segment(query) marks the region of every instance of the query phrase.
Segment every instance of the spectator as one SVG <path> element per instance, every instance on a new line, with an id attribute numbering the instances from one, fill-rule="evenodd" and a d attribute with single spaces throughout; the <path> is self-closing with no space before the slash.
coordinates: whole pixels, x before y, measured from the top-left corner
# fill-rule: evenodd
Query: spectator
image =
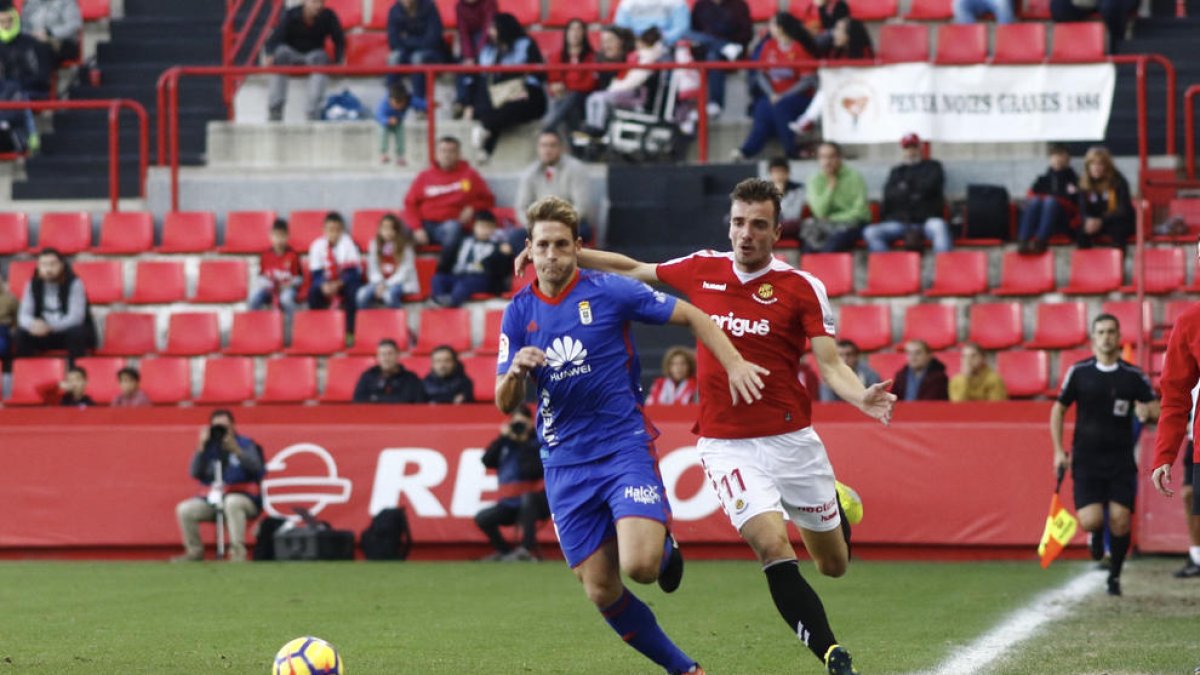
<path id="1" fill-rule="evenodd" d="M 264 63 L 268 66 L 321 66 L 331 64 L 325 48 L 327 39 L 333 41 L 335 52 L 333 63 L 342 63 L 345 52 L 345 38 L 340 20 L 334 11 L 325 7 L 324 0 L 303 0 L 301 4 L 284 11 L 279 22 L 265 43 Z M 319 120 L 328 82 L 328 75 L 315 73 L 309 76 L 306 107 L 306 115 L 309 120 Z M 268 112 L 270 121 L 281 121 L 287 96 L 288 79 L 286 75 L 272 75 L 268 97 Z"/>
<path id="2" fill-rule="evenodd" d="M 568 132 L 576 131 L 582 126 L 586 97 L 599 88 L 599 74 L 594 71 L 552 71 L 547 74 L 548 88 L 547 112 L 542 121 L 542 131 L 558 132 L 559 127 L 565 127 Z M 547 55 L 549 64 L 578 64 L 595 63 L 597 58 L 586 32 L 586 25 L 581 19 L 571 19 L 563 30 L 563 45 L 560 51 Z"/>
<path id="3" fill-rule="evenodd" d="M 691 18 L 691 29 L 683 37 L 702 50 L 704 60 L 709 61 L 727 60 L 738 61 L 752 37 L 753 27 L 749 8 L 745 0 L 698 0 L 692 9 Z M 728 71 L 714 70 L 708 72 L 709 90 L 708 111 L 710 115 L 719 115 L 725 103 L 725 84 Z"/>
<path id="4" fill-rule="evenodd" d="M 199 532 L 199 523 L 216 521 L 217 508 L 223 513 L 228 533 L 228 560 L 235 562 L 246 561 L 245 532 L 247 523 L 258 515 L 262 507 L 261 483 L 265 473 L 262 448 L 251 439 L 237 433 L 232 413 L 221 408 L 212 412 L 209 425 L 201 431 L 199 445 L 192 458 L 190 475 L 208 489 L 202 494 L 178 503 L 176 513 L 186 552 L 173 560 L 180 561 L 200 561 L 204 559 L 204 551 Z"/>
<path id="5" fill-rule="evenodd" d="M 520 405 L 501 428 L 501 435 L 490 443 L 482 458 L 483 466 L 497 471 L 500 499 L 495 505 L 482 509 L 475 517 L 476 524 L 487 537 L 495 551 L 483 560 L 490 561 L 528 561 L 539 559 L 536 536 L 538 521 L 550 518 L 550 511 L 544 488 L 539 442 L 536 436 L 530 409 Z M 500 533 L 500 526 L 518 524 L 521 530 L 521 545 L 515 548 Z"/>
<path id="6" fill-rule="evenodd" d="M 140 373 L 136 368 L 126 367 L 118 371 L 117 377 L 120 392 L 113 400 L 111 404 L 114 407 L 147 407 L 153 404 L 140 386 Z"/>
<path id="7" fill-rule="evenodd" d="M 1070 153 L 1065 145 L 1056 143 L 1049 146 L 1049 166 L 1046 172 L 1035 180 L 1029 191 L 1022 214 L 1018 233 L 1019 253 L 1041 253 L 1045 251 L 1050 237 L 1057 233 L 1068 233 L 1070 224 L 1078 212 L 1078 176 L 1070 164 Z"/>
<path id="8" fill-rule="evenodd" d="M 443 24 L 434 0 L 396 0 L 387 15 L 387 30 L 389 50 L 388 65 L 443 63 L 446 59 L 446 47 L 443 35 Z M 427 93 L 426 78 L 424 74 L 412 74 L 410 81 L 413 105 L 417 111 L 427 111 Z M 389 90 L 393 90 L 402 83 L 402 76 L 390 75 L 387 80 Z"/>
<path id="9" fill-rule="evenodd" d="M 968 23 L 973 23 L 982 19 L 985 15 L 990 14 L 994 17 L 997 24 L 1007 24 L 1015 21 L 1015 15 L 1012 0 L 953 0 L 954 21 L 961 24 Z"/>
<path id="10" fill-rule="evenodd" d="M 697 366 L 694 351 L 686 347 L 674 346 L 667 350 L 663 358 L 661 369 L 662 375 L 653 381 L 646 403 L 661 405 L 686 405 L 698 403 L 698 388 L 696 378 Z"/>
<path id="11" fill-rule="evenodd" d="M 412 100 L 409 93 L 402 83 L 397 82 L 389 85 L 388 96 L 381 99 L 376 111 L 376 119 L 380 126 L 380 140 L 381 163 L 386 164 L 392 160 L 389 154 L 389 144 L 394 148 L 395 162 L 398 166 L 406 166 L 404 129 L 403 122 Z"/>
<path id="12" fill-rule="evenodd" d="M 1099 13 L 1107 28 L 1110 53 L 1115 54 L 1120 41 L 1124 39 L 1127 18 L 1138 8 L 1140 3 L 1136 0 L 1050 0 L 1050 12 L 1052 20 L 1057 23 L 1084 21 L 1088 20 L 1095 14 Z"/>
<path id="13" fill-rule="evenodd" d="M 495 216 L 489 211 L 481 211 L 475 215 L 472 237 L 461 239 L 456 245 L 444 248 L 435 274 L 432 280 L 432 300 L 437 304 L 448 307 L 458 307 L 465 303 L 475 293 L 498 294 L 504 290 L 504 280 L 511 270 L 514 251 L 509 243 L 497 239 L 497 224 Z"/>
<path id="14" fill-rule="evenodd" d="M 852 250 L 861 237 L 863 226 L 870 221 L 870 213 L 865 182 L 861 174 L 844 163 L 840 144 L 828 140 L 818 147 L 818 171 L 808 179 L 807 200 L 812 216 L 803 223 L 801 235 L 806 251 L 832 252 Z"/>
<path id="15" fill-rule="evenodd" d="M 870 36 L 863 22 L 845 16 L 835 23 L 830 34 L 831 43 L 828 47 L 821 45 L 823 58 L 843 60 L 862 60 L 875 58 Z M 810 132 L 821 118 L 824 105 L 824 94 L 819 88 L 812 101 L 802 115 L 788 125 L 790 130 L 799 135 Z"/>
<path id="16" fill-rule="evenodd" d="M 492 25 L 494 17 L 499 11 L 498 0 L 458 0 L 455 8 L 459 50 L 462 64 L 467 65 L 476 64 L 481 50 L 486 41 L 488 29 Z M 456 79 L 456 99 L 452 107 L 452 115 L 456 120 L 462 117 L 466 107 L 470 105 L 469 88 L 477 76 L 471 75 L 462 75 Z"/>
<path id="17" fill-rule="evenodd" d="M 80 46 L 79 42 L 83 29 L 83 22 L 78 0 L 25 0 L 21 16 L 22 30 L 48 48 L 53 55 L 52 66 L 59 67 L 65 62 L 78 60 L 80 56 Z"/>
<path id="18" fill-rule="evenodd" d="M 249 303 L 250 310 L 259 310 L 271 307 L 279 307 L 289 320 L 297 306 L 297 292 L 302 283 L 303 277 L 298 253 L 289 245 L 289 231 L 287 221 L 276 218 L 270 231 L 271 249 L 260 254 L 259 263 L 259 273 L 252 285 Z"/>
<path id="19" fill-rule="evenodd" d="M 471 166 L 461 159 L 461 145 L 457 138 L 444 135 L 436 144 L 434 165 L 424 170 L 413 180 L 405 199 L 404 216 L 417 244 L 422 245 L 433 243 L 446 247 L 453 245 L 462 237 L 464 229 L 472 222 L 476 211 L 494 208 L 495 198 L 486 182 Z"/>
<path id="20" fill-rule="evenodd" d="M 610 112 L 613 107 L 632 108 L 640 106 L 646 97 L 646 87 L 655 72 L 647 69 L 631 68 L 620 72 L 611 80 L 606 88 L 589 95 L 586 102 L 586 130 L 593 137 L 599 137 L 605 133 Z M 666 54 L 659 30 L 652 27 L 639 34 L 636 40 L 634 53 L 627 56 L 627 63 L 638 65 L 653 63 L 663 60 Z"/>
<path id="21" fill-rule="evenodd" d="M 423 384 L 418 376 L 404 367 L 398 360 L 399 348 L 394 340 L 385 338 L 379 342 L 377 349 L 377 364 L 364 372 L 360 377 L 356 385 L 353 397 L 354 403 L 422 403 L 427 402 Z"/>
<path id="22" fill-rule="evenodd" d="M 779 218 L 782 237 L 794 240 L 799 238 L 801 217 L 803 212 L 805 201 L 804 184 L 791 181 L 790 162 L 786 157 L 775 157 L 768 162 L 768 176 L 781 195 Z"/>
<path id="23" fill-rule="evenodd" d="M 618 0 L 613 24 L 626 29 L 637 35 L 641 35 L 650 28 L 655 28 L 666 45 L 672 45 L 686 34 L 690 26 L 690 16 L 688 6 L 684 0 Z"/>
<path id="24" fill-rule="evenodd" d="M 47 47 L 29 35 L 22 32 L 20 18 L 16 9 L 8 2 L 2 2 L 0 6 L 7 6 L 0 10 L 0 79 L 15 82 L 28 99 L 44 99 L 48 97 L 52 70 L 52 58 Z"/>
<path id="25" fill-rule="evenodd" d="M 827 54 L 832 45 L 835 28 L 839 22 L 851 16 L 850 8 L 845 0 L 815 0 L 808 5 L 803 14 L 799 17 L 806 30 L 815 37 L 815 41 L 822 55 Z"/>
<path id="26" fill-rule="evenodd" d="M 757 61 L 773 66 L 755 70 L 751 77 L 763 94 L 752 103 L 752 128 L 741 147 L 733 151 L 732 158 L 737 162 L 756 156 L 773 136 L 779 141 L 787 157 L 793 159 L 799 157 L 795 137 L 788 124 L 807 110 L 813 97 L 817 81 L 814 71 L 809 67 L 787 67 L 787 63 L 797 61 L 810 61 L 815 58 L 816 46 L 811 36 L 795 16 L 782 12 L 773 17 L 769 23 L 769 37 L 763 42 Z"/>
<path id="27" fill-rule="evenodd" d="M 950 379 L 948 388 L 949 400 L 956 402 L 973 401 L 1003 401 L 1009 399 L 1003 379 L 989 366 L 985 355 L 979 346 L 973 343 L 965 343 L 962 349 L 962 371 Z"/>
<path id="28" fill-rule="evenodd" d="M 36 153 L 40 148 L 40 138 L 32 110 L 27 108 L 24 109 L 0 109 L 0 153 Z M 18 82 L 0 79 L 0 102 L 16 102 L 30 100 Z"/>
<path id="29" fill-rule="evenodd" d="M 26 287 L 19 308 L 13 354 L 17 357 L 34 356 L 46 351 L 65 349 L 71 361 L 82 356 L 97 343 L 83 281 L 75 275 L 64 257 L 55 249 L 43 249 L 37 259 L 37 273 Z"/>
<path id="30" fill-rule="evenodd" d="M 415 264 L 415 255 L 410 232 L 402 226 L 398 218 L 391 214 L 386 214 L 381 218 L 376 234 L 370 244 L 367 256 L 367 282 L 358 290 L 357 305 L 362 310 L 378 304 L 393 308 L 402 307 L 404 295 L 416 295 L 421 291 Z"/>
<path id="31" fill-rule="evenodd" d="M 85 408 L 94 406 L 95 402 L 86 393 L 88 378 L 86 370 L 76 364 L 68 369 L 64 381 L 60 383 L 59 388 L 60 392 L 59 405 L 65 407 Z"/>
<path id="32" fill-rule="evenodd" d="M 440 345 L 434 349 L 431 355 L 431 370 L 422 381 L 428 402 L 440 404 L 457 404 L 474 402 L 474 384 L 467 375 L 456 351 L 448 345 Z"/>
<path id="33" fill-rule="evenodd" d="M 895 374 L 891 392 L 906 401 L 948 401 L 948 381 L 944 364 L 932 355 L 927 343 L 920 340 L 909 340 L 905 346 L 907 364 Z"/>
<path id="34" fill-rule="evenodd" d="M 1083 222 L 1078 234 L 1078 244 L 1080 248 L 1089 248 L 1096 244 L 1100 236 L 1107 236 L 1114 247 L 1124 249 L 1128 239 L 1134 232 L 1134 214 L 1129 183 L 1117 169 L 1108 150 L 1102 146 L 1094 146 L 1087 151 L 1084 160 L 1084 174 L 1079 184 L 1079 207 Z"/>
<path id="35" fill-rule="evenodd" d="M 882 208 L 882 222 L 867 226 L 862 233 L 870 252 L 886 252 L 894 241 L 903 240 L 908 248 L 920 251 L 926 239 L 932 240 L 935 252 L 949 251 L 952 246 L 950 231 L 944 217 L 944 171 L 939 161 L 922 158 L 921 139 L 913 132 L 902 137 L 903 162 L 891 170 L 885 184 Z"/>
<path id="36" fill-rule="evenodd" d="M 13 328 L 16 323 L 19 311 L 19 302 L 8 286 L 4 278 L 0 275 L 0 364 L 7 364 L 12 350 Z M 0 370 L 5 369 L 0 366 Z"/>
<path id="37" fill-rule="evenodd" d="M 565 154 L 562 137 L 556 131 L 544 130 L 539 134 L 537 142 L 537 159 L 521 174 L 516 194 L 515 209 L 519 221 L 525 229 L 529 226 L 526 210 L 536 201 L 548 196 L 557 196 L 569 201 L 584 220 L 580 222 L 579 229 L 580 237 L 585 241 L 590 241 L 592 237 L 591 227 L 586 220 L 586 214 L 591 213 L 591 198 L 589 187 L 587 167 L 580 161 Z M 523 229 L 514 232 L 509 242 L 515 250 L 524 249 L 526 233 Z"/>
<path id="38" fill-rule="evenodd" d="M 331 211 L 325 215 L 324 236 L 317 238 L 309 248 L 308 263 L 311 274 L 311 283 L 307 295 L 309 308 L 313 309 L 342 308 L 345 313 L 347 335 L 354 332 L 357 295 L 361 282 L 361 258 L 359 250 L 346 230 L 344 220 L 339 213 Z"/>
<path id="39" fill-rule="evenodd" d="M 478 161 L 482 164 L 489 160 L 503 131 L 527 122 L 541 119 L 546 112 L 546 98 L 541 74 L 536 72 L 518 73 L 507 72 L 479 75 L 474 80 L 467 116 L 477 119 L 481 125 L 472 129 L 472 144 L 478 153 Z M 488 41 L 480 51 L 479 64 L 487 66 L 505 65 L 510 66 L 536 64 L 544 62 L 539 48 L 512 14 L 501 12 L 496 15 L 488 32 Z"/>
<path id="40" fill-rule="evenodd" d="M 865 388 L 881 382 L 879 374 L 869 366 L 861 356 L 859 349 L 853 341 L 846 339 L 837 340 L 838 355 L 848 367 L 855 372 Z M 820 401 L 832 402 L 841 400 L 829 385 L 822 382 L 819 388 L 819 397 Z"/>

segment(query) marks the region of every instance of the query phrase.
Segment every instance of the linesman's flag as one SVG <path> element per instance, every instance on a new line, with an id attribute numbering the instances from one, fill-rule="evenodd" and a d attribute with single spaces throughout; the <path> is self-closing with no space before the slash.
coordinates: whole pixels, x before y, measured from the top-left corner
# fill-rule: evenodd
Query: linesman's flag
<path id="1" fill-rule="evenodd" d="M 1052 498 L 1049 512 L 1046 522 L 1045 529 L 1038 547 L 1038 553 L 1041 559 L 1041 568 L 1047 568 L 1051 563 L 1062 551 L 1074 536 L 1076 532 L 1078 523 L 1076 519 L 1062 504 L 1059 497 L 1059 491 L 1066 470 L 1059 470 L 1056 488 Z"/>

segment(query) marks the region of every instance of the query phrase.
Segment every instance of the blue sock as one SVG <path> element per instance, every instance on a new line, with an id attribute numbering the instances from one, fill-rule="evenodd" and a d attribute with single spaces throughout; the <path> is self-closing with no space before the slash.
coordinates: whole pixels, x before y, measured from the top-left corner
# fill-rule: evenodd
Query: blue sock
<path id="1" fill-rule="evenodd" d="M 671 673 L 685 673 L 697 663 L 681 651 L 666 635 L 659 626 L 650 608 L 626 589 L 618 600 L 610 606 L 601 610 L 607 622 L 629 645 Z"/>

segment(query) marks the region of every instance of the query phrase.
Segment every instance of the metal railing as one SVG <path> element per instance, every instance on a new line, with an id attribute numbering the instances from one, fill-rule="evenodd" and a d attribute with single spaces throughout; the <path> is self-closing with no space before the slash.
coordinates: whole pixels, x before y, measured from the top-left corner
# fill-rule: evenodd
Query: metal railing
<path id="1" fill-rule="evenodd" d="M 1194 113 L 1194 101 L 1196 96 L 1200 95 L 1200 83 L 1188 87 L 1184 94 L 1184 107 L 1185 139 L 1184 144 L 1186 175 L 1187 181 L 1196 181 L 1196 133 L 1194 125 L 1195 120 Z"/>
<path id="2" fill-rule="evenodd" d="M 236 18 L 247 0 L 226 0 L 226 16 L 221 26 L 222 66 L 252 65 L 274 27 L 283 8 L 284 0 L 256 0 L 241 28 L 236 27 Z M 248 53 L 247 57 L 242 64 L 236 63 L 238 55 L 245 47 L 265 2 L 270 4 L 270 9 L 265 21 L 263 30 Z M 225 77 L 222 83 L 223 99 L 227 106 L 232 106 L 233 98 L 240 83 L 239 78 Z"/>

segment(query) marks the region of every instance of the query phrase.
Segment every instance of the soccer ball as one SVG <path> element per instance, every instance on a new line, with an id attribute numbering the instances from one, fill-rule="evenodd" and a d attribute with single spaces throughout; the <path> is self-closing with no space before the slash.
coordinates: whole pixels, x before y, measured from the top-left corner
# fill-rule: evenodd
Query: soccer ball
<path id="1" fill-rule="evenodd" d="M 308 636 L 294 639 L 283 646 L 276 654 L 271 675 L 345 675 L 346 671 L 340 656 L 331 644 L 319 638 Z"/>

